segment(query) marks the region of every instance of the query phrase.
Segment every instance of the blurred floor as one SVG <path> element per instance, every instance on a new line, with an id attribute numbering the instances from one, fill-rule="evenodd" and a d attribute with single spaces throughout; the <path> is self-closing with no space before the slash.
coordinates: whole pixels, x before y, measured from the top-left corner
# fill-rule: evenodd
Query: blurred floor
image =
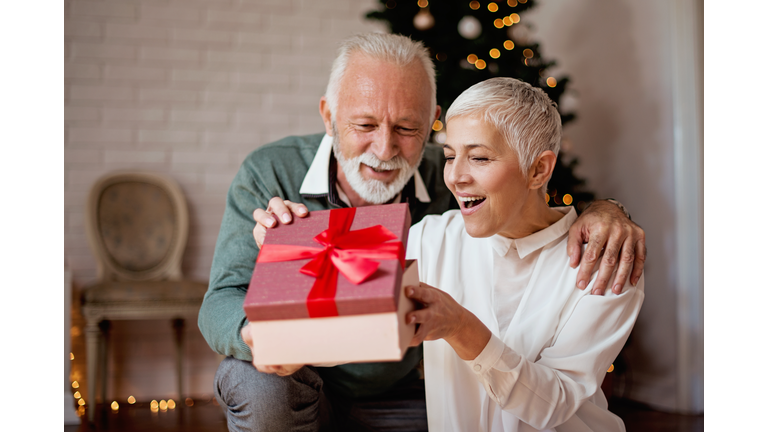
<path id="1" fill-rule="evenodd" d="M 172 410 L 152 412 L 149 402 L 121 405 L 118 411 L 112 411 L 108 406 L 104 411 L 100 404 L 97 408 L 95 426 L 88 428 L 85 424 L 64 427 L 64 432 L 109 431 L 113 432 L 134 431 L 190 432 L 227 432 L 225 417 L 219 405 L 213 400 L 196 400 L 192 407 L 181 404 Z M 642 404 L 624 399 L 611 399 L 610 404 L 611 410 L 621 417 L 626 425 L 627 432 L 700 432 L 704 430 L 704 415 L 693 416 L 673 414 L 656 411 Z"/>

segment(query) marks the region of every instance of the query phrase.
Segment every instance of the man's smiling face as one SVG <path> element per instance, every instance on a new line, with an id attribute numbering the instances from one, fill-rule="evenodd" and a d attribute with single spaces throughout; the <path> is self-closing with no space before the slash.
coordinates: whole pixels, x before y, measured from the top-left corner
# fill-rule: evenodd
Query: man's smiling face
<path id="1" fill-rule="evenodd" d="M 368 204 L 379 204 L 388 201 L 399 193 L 418 167 L 434 116 L 430 111 L 432 95 L 427 75 L 422 66 L 416 61 L 402 67 L 360 54 L 351 56 L 340 86 L 337 111 L 333 122 L 329 110 L 321 108 L 328 133 L 334 137 L 334 150 L 341 167 L 339 181 L 343 188 L 348 185 Z"/>

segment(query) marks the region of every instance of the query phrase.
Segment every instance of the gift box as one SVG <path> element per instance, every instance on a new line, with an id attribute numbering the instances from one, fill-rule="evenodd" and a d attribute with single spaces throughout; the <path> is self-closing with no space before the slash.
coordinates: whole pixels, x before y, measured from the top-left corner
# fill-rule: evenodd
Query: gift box
<path id="1" fill-rule="evenodd" d="M 414 333 L 415 325 L 405 325 L 405 314 L 414 309 L 414 304 L 403 295 L 404 286 L 418 284 L 417 264 L 405 262 L 404 256 L 410 222 L 410 214 L 407 204 L 385 205 L 311 212 L 309 216 L 268 230 L 253 273 L 244 304 L 253 341 L 254 363 L 265 365 L 292 364 L 319 364 L 401 360 Z"/>

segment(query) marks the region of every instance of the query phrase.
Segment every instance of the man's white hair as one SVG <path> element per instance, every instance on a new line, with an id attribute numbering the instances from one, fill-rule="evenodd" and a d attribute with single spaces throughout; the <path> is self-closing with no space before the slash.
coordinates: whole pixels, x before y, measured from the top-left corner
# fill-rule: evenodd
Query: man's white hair
<path id="1" fill-rule="evenodd" d="M 337 111 L 339 94 L 342 80 L 347 68 L 350 59 L 353 54 L 360 53 L 375 59 L 391 63 L 401 67 L 409 65 L 414 61 L 419 61 L 427 75 L 431 90 L 431 108 L 428 118 L 435 114 L 436 102 L 436 88 L 434 64 L 428 51 L 421 42 L 412 40 L 408 37 L 394 34 L 376 33 L 354 35 L 343 41 L 338 50 L 338 54 L 333 63 L 329 80 L 325 95 L 331 114 L 332 120 L 335 121 L 335 115 Z"/>
<path id="2" fill-rule="evenodd" d="M 477 116 L 495 127 L 507 143 L 517 154 L 522 175 L 526 176 L 533 163 L 542 152 L 549 150 L 558 155 L 561 139 L 561 119 L 556 105 L 543 90 L 513 78 L 497 77 L 475 84 L 463 92 L 452 104 L 446 114 L 446 123 L 454 117 L 465 116 Z M 546 185 L 542 190 L 546 192 Z"/>

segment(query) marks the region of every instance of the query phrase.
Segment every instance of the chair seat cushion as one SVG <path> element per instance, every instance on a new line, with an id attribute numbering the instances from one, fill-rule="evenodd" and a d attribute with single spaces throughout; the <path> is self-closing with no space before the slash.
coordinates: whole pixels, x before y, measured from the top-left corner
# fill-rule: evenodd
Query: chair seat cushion
<path id="1" fill-rule="evenodd" d="M 98 303 L 133 302 L 201 302 L 207 290 L 207 284 L 202 282 L 183 280 L 179 281 L 144 281 L 140 282 L 124 281 L 110 281 L 98 283 L 87 288 L 83 295 L 85 303 L 93 304 Z"/>

